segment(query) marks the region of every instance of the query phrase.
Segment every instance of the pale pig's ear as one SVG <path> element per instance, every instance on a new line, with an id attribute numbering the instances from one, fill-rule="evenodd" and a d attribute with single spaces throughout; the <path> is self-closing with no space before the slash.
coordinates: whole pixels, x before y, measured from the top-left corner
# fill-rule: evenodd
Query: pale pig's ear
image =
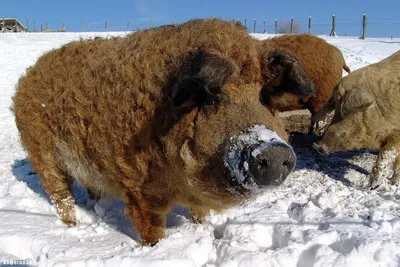
<path id="1" fill-rule="evenodd" d="M 340 106 L 340 115 L 344 118 L 348 116 L 357 112 L 362 111 L 366 109 L 373 104 L 374 100 L 374 98 L 370 93 L 363 89 L 356 88 L 348 92 L 343 96 Z"/>

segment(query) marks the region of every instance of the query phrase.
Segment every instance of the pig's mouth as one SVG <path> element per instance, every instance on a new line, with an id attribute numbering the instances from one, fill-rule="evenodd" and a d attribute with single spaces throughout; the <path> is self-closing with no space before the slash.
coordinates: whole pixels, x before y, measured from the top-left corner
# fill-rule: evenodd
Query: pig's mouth
<path id="1" fill-rule="evenodd" d="M 228 168 L 232 184 L 248 189 L 254 189 L 267 186 L 277 186 L 282 184 L 295 167 L 296 161 L 296 157 L 291 147 L 273 131 L 269 130 L 263 125 L 257 125 L 246 130 L 241 134 L 230 139 L 229 144 L 226 151 L 224 165 Z"/>

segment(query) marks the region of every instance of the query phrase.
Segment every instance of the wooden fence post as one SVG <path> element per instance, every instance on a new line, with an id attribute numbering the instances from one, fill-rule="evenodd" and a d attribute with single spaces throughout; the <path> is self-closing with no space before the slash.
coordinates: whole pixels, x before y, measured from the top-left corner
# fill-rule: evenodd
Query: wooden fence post
<path id="1" fill-rule="evenodd" d="M 152 20 L 150 20 L 150 29 L 152 29 Z"/>
<path id="2" fill-rule="evenodd" d="M 42 33 L 43 31 L 43 24 L 41 22 L 40 26 L 41 24 L 40 28 Z"/>
<path id="3" fill-rule="evenodd" d="M 254 33 L 256 33 L 256 19 L 254 19 L 253 32 Z"/>
<path id="4" fill-rule="evenodd" d="M 264 25 L 263 30 L 264 35 L 266 32 L 266 22 L 264 19 L 263 23 L 263 27 Z"/>
<path id="5" fill-rule="evenodd" d="M 308 26 L 308 34 L 311 34 L 311 16 L 309 17 Z"/>
<path id="6" fill-rule="evenodd" d="M 275 34 L 279 33 L 278 32 L 278 21 L 276 18 L 275 23 Z"/>
<path id="7" fill-rule="evenodd" d="M 362 31 L 362 37 L 361 35 L 360 39 L 365 39 L 366 37 L 366 21 L 367 19 L 366 14 L 363 15 L 362 28 L 363 26 Z"/>
<path id="8" fill-rule="evenodd" d="M 337 36 L 336 33 L 336 20 L 335 15 L 332 15 L 332 28 L 330 34 L 330 36 Z"/>
<path id="9" fill-rule="evenodd" d="M 244 22 L 244 26 L 247 31 L 247 19 L 245 18 Z"/>
<path id="10" fill-rule="evenodd" d="M 293 34 L 293 22 L 294 20 L 292 16 L 290 24 L 290 34 Z"/>
<path id="11" fill-rule="evenodd" d="M 107 20 L 106 18 L 104 26 L 104 30 L 107 31 L 108 25 L 107 24 Z"/>
<path id="12" fill-rule="evenodd" d="M 27 17 L 26 27 L 26 31 L 29 32 L 29 17 Z"/>

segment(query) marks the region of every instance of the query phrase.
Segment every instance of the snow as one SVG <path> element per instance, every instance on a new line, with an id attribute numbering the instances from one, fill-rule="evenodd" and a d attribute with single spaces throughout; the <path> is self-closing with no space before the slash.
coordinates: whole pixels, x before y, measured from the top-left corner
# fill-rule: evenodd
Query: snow
<path id="1" fill-rule="evenodd" d="M 43 190 L 21 147 L 13 116 L 9 109 L 16 83 L 27 67 L 33 64 L 44 52 L 70 41 L 95 36 L 122 35 L 127 33 L 22 33 L 18 34 L 0 34 L 0 242 L 0 265 L 17 263 L 21 260 L 40 266 L 184 266 L 225 267 L 250 266 L 400 266 L 400 189 L 390 184 L 384 184 L 376 190 L 365 190 L 369 175 L 377 156 L 375 152 L 338 153 L 328 156 L 321 156 L 311 148 L 311 142 L 300 141 L 294 137 L 297 166 L 281 187 L 267 190 L 256 198 L 219 214 L 211 213 L 202 224 L 192 224 L 188 210 L 178 206 L 173 209 L 168 217 L 166 237 L 153 247 L 142 247 L 138 242 L 138 235 L 124 216 L 122 202 L 117 200 L 88 200 L 86 191 L 75 184 L 76 205 L 79 224 L 75 227 L 66 228 L 57 218 L 55 208 Z M 355 37 L 322 37 L 340 48 L 352 70 L 377 62 L 400 49 L 400 39 L 373 39 L 360 40 Z M 253 35 L 257 38 L 268 38 L 272 35 Z"/>

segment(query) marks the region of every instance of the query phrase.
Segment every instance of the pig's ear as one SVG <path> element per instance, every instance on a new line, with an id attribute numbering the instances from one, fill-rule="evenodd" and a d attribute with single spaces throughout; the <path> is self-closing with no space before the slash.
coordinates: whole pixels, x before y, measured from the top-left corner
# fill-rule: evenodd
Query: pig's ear
<path id="1" fill-rule="evenodd" d="M 362 111 L 366 109 L 373 104 L 374 100 L 373 96 L 368 92 L 365 90 L 357 88 L 354 89 L 346 93 L 343 97 L 340 104 L 340 114 L 342 118 L 344 118 L 359 111 Z"/>
<path id="2" fill-rule="evenodd" d="M 263 75 L 267 81 L 267 85 L 273 89 L 273 94 L 279 95 L 286 91 L 294 94 L 300 97 L 308 97 L 313 96 L 315 92 L 314 85 L 310 78 L 306 74 L 296 56 L 287 52 L 279 50 L 274 50 L 265 54 L 261 58 L 261 66 Z"/>
<path id="3" fill-rule="evenodd" d="M 172 91 L 172 104 L 176 107 L 190 108 L 190 107 L 216 104 L 220 101 L 222 89 L 227 80 L 235 71 L 239 67 L 230 60 L 217 53 L 200 49 L 186 57 L 182 66 L 176 83 Z"/>

